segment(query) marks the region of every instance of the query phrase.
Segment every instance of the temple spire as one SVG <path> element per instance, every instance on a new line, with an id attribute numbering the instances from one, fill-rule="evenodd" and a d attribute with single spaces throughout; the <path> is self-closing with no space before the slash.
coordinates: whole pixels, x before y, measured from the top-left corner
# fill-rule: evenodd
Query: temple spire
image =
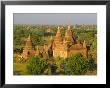
<path id="1" fill-rule="evenodd" d="M 28 40 L 31 40 L 31 37 L 29 33 Z"/>
<path id="2" fill-rule="evenodd" d="M 86 44 L 85 39 L 83 43 L 83 48 L 86 48 Z"/>
<path id="3" fill-rule="evenodd" d="M 67 27 L 67 29 L 65 33 L 64 43 L 70 44 L 74 43 L 73 37 L 73 33 L 72 33 L 70 25 Z"/>
<path id="4" fill-rule="evenodd" d="M 62 38 L 61 33 L 59 25 L 57 28 L 57 32 L 54 40 L 54 43 L 59 44 L 63 43 L 62 42 Z"/>
<path id="5" fill-rule="evenodd" d="M 71 27 L 69 26 L 71 25 L 68 25 L 68 29 L 69 31 Z"/>
<path id="6" fill-rule="evenodd" d="M 32 47 L 32 40 L 30 34 L 29 35 L 26 41 L 26 46 L 28 46 Z"/>
<path id="7" fill-rule="evenodd" d="M 32 40 L 30 35 L 29 33 L 28 39 L 27 37 L 25 48 L 24 46 L 23 53 L 22 54 L 23 58 L 27 59 L 31 54 L 32 56 L 33 49 L 32 44 Z"/>
<path id="8" fill-rule="evenodd" d="M 51 31 L 51 29 L 49 25 L 47 31 L 49 34 Z"/>
<path id="9" fill-rule="evenodd" d="M 60 36 L 61 34 L 60 27 L 58 25 L 57 29 L 57 33 L 56 36 Z"/>
<path id="10" fill-rule="evenodd" d="M 37 44 L 37 51 L 39 51 L 39 48 Z"/>

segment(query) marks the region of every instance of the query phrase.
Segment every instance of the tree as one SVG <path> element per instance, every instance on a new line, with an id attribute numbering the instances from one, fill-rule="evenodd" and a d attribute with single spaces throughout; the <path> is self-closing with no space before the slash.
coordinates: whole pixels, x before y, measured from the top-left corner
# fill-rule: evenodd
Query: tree
<path id="1" fill-rule="evenodd" d="M 62 74 L 64 69 L 64 64 L 65 64 L 64 60 L 65 62 L 64 58 L 58 57 L 54 59 L 54 64 L 55 64 L 57 68 L 56 69 L 56 73 L 58 74 Z"/>
<path id="2" fill-rule="evenodd" d="M 45 70 L 47 65 L 45 61 L 41 58 L 37 57 L 34 57 L 30 58 L 30 59 L 27 65 L 27 69 L 29 73 L 30 74 L 35 75 L 39 75 L 43 74 L 44 70 Z"/>
<path id="3" fill-rule="evenodd" d="M 94 38 L 94 42 L 93 40 L 91 47 L 90 48 L 91 55 L 95 62 L 96 64 L 97 62 L 97 40 L 98 39 Z"/>
<path id="4" fill-rule="evenodd" d="M 86 73 L 89 68 L 88 60 L 81 55 L 82 54 L 78 54 L 74 56 L 73 55 L 70 59 L 69 57 L 66 63 L 65 68 L 64 70 L 66 75 L 81 75 L 85 73 Z"/>

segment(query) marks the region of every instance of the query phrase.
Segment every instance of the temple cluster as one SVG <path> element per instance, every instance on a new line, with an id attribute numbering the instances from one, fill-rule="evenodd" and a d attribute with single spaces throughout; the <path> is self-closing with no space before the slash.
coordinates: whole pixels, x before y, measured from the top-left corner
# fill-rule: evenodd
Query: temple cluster
<path id="1" fill-rule="evenodd" d="M 36 50 L 33 48 L 31 36 L 29 35 L 28 39 L 27 37 L 26 45 L 24 46 L 23 53 L 21 55 L 22 58 L 26 60 L 27 59 L 31 56 L 39 56 L 39 55 L 43 57 L 44 57 L 44 55 L 48 57 L 46 58 L 53 57 L 60 57 L 64 58 L 64 59 L 72 56 L 78 53 L 82 54 L 84 57 L 88 57 L 88 52 L 89 54 L 86 44 L 85 40 L 82 44 L 79 40 L 75 40 L 73 37 L 73 31 L 72 31 L 70 26 L 69 25 L 66 31 L 65 30 L 65 34 L 64 39 L 62 36 L 60 27 L 57 28 L 57 31 L 55 36 L 53 37 L 48 38 L 48 44 L 44 45 L 40 51 L 38 45 Z M 49 27 L 48 31 L 51 32 L 51 30 Z"/>

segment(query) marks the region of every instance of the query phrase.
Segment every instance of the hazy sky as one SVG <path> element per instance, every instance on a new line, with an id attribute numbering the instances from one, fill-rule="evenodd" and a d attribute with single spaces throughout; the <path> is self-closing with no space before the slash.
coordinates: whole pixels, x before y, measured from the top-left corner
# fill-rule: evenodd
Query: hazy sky
<path id="1" fill-rule="evenodd" d="M 42 24 L 40 25 L 45 24 L 43 25 L 47 24 L 46 25 L 50 24 L 51 25 L 56 25 L 54 24 L 58 25 L 71 24 L 97 24 L 97 14 L 95 13 L 91 13 L 93 14 L 89 13 L 84 14 L 82 13 L 76 13 L 78 14 L 74 13 L 44 13 L 46 14 L 42 13 L 15 13 L 14 16 L 14 24 Z"/>

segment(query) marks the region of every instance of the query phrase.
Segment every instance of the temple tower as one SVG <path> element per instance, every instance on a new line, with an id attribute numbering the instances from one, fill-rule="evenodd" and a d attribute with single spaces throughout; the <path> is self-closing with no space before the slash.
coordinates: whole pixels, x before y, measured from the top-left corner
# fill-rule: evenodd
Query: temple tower
<path id="1" fill-rule="evenodd" d="M 61 34 L 60 27 L 58 26 L 56 35 L 54 40 L 54 44 L 57 45 L 62 44 L 62 38 Z"/>
<path id="2" fill-rule="evenodd" d="M 22 57 L 26 59 L 30 56 L 31 56 L 33 51 L 32 42 L 31 36 L 29 35 L 26 41 L 26 44 L 23 50 L 22 56 L 24 56 Z"/>
<path id="3" fill-rule="evenodd" d="M 83 43 L 83 48 L 87 48 L 86 45 L 85 39 Z"/>
<path id="4" fill-rule="evenodd" d="M 72 45 L 74 43 L 72 30 L 71 29 L 69 25 L 67 30 L 66 30 L 64 39 L 63 43 L 68 45 Z"/>
<path id="5" fill-rule="evenodd" d="M 51 29 L 49 25 L 48 28 L 46 32 L 49 33 L 51 32 Z"/>
<path id="6" fill-rule="evenodd" d="M 44 34 L 46 38 L 46 35 L 48 37 L 52 36 L 52 31 L 49 25 L 48 27 Z"/>
<path id="7" fill-rule="evenodd" d="M 83 56 L 88 57 L 88 53 L 87 46 L 85 41 L 84 39 L 83 46 L 84 49 Z"/>
<path id="8" fill-rule="evenodd" d="M 65 57 L 65 55 L 66 55 L 64 50 L 62 38 L 61 33 L 59 25 L 57 31 L 53 44 L 53 57 Z"/>

